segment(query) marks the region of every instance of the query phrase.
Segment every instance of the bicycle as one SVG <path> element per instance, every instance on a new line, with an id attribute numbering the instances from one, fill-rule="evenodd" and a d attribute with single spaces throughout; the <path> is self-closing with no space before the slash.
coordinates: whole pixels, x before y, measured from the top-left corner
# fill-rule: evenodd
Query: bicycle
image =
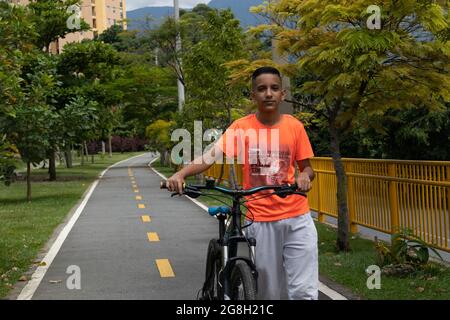
<path id="1" fill-rule="evenodd" d="M 268 196 L 276 195 L 283 198 L 288 195 L 297 194 L 307 197 L 305 193 L 299 192 L 296 184 L 261 186 L 245 190 L 241 189 L 234 190 L 216 186 L 214 179 L 207 179 L 205 185 L 184 185 L 183 194 L 195 199 L 201 196 L 209 196 L 224 203 L 223 201 L 215 198 L 220 195 L 204 193 L 200 190 L 216 190 L 232 198 L 233 202 L 232 206 L 217 206 L 208 208 L 208 213 L 219 220 L 219 238 L 210 240 L 207 253 L 207 257 L 205 279 L 200 300 L 257 300 L 257 281 L 258 275 L 255 264 L 255 256 L 256 240 L 252 238 L 247 238 L 243 230 L 252 224 L 253 220 L 245 214 L 245 218 L 251 223 L 242 226 L 241 216 L 242 218 L 241 205 L 245 207 L 244 203 Z M 238 243 L 247 242 L 250 258 L 237 255 Z M 259 197 L 241 202 L 242 198 L 251 196 L 259 192 L 273 189 L 273 193 L 267 193 Z M 167 188 L 166 181 L 161 181 L 161 189 Z M 172 193 L 173 197 L 179 193 Z"/>

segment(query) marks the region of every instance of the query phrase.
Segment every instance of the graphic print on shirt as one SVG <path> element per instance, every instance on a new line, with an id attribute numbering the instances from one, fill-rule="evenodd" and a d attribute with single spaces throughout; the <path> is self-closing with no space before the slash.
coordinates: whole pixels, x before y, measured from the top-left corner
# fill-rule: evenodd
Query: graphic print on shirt
<path id="1" fill-rule="evenodd" d="M 250 170 L 250 185 L 253 187 L 264 185 L 278 185 L 288 183 L 288 173 L 291 160 L 291 153 L 289 147 L 286 145 L 280 145 L 279 150 L 266 150 L 257 147 L 248 149 L 249 155 L 249 159 L 255 159 L 249 162 Z"/>

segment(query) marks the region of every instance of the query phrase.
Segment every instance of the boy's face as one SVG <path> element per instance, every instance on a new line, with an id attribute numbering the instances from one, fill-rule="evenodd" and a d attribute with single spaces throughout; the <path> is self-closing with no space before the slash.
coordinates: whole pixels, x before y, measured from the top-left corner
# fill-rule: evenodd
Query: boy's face
<path id="1" fill-rule="evenodd" d="M 285 96 L 285 90 L 282 89 L 282 85 L 280 77 L 274 74 L 267 73 L 259 75 L 253 82 L 253 87 L 251 95 L 252 99 L 257 105 L 260 112 L 274 112 L 278 110 L 280 103 L 284 100 Z"/>

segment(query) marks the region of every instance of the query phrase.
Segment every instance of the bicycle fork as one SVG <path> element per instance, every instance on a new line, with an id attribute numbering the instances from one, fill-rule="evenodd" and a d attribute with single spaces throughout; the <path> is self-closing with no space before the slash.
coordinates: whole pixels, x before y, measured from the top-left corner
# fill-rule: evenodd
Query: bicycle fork
<path id="1" fill-rule="evenodd" d="M 222 271 L 221 281 L 223 285 L 224 300 L 231 300 L 231 276 L 234 265 L 239 260 L 243 261 L 247 263 L 254 273 L 255 279 L 257 279 L 257 274 L 255 264 L 256 240 L 252 238 L 245 239 L 245 237 L 239 236 L 234 236 L 224 239 L 223 248 L 222 260 L 222 264 L 224 267 Z M 243 257 L 237 256 L 237 246 L 239 242 L 247 242 L 248 240 L 249 246 L 249 251 L 250 259 Z"/>

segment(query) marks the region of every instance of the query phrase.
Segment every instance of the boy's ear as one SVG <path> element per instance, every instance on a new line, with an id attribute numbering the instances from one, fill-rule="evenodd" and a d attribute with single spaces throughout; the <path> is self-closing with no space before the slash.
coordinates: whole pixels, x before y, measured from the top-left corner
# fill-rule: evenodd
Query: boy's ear
<path id="1" fill-rule="evenodd" d="M 283 89 L 282 92 L 282 101 L 284 101 L 286 97 L 287 93 L 286 89 Z"/>

